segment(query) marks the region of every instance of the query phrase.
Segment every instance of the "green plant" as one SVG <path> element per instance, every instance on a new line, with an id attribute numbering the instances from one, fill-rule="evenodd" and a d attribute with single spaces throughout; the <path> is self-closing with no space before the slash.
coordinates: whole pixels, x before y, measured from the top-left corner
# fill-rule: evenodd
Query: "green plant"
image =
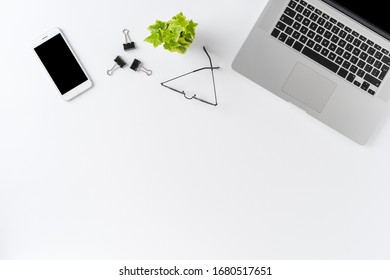
<path id="1" fill-rule="evenodd" d="M 180 12 L 170 20 L 166 22 L 156 20 L 155 24 L 149 26 L 148 29 L 151 33 L 144 41 L 151 43 L 155 47 L 163 44 L 164 48 L 172 52 L 177 52 L 184 55 L 194 40 L 195 38 L 195 29 L 198 24 L 191 20 L 187 20 L 187 18 Z"/>

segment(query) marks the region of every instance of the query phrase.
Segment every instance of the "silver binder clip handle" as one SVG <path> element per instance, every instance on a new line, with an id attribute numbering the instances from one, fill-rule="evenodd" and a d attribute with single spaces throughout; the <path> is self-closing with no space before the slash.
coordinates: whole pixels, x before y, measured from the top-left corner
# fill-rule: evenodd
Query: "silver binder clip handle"
<path id="1" fill-rule="evenodd" d="M 116 64 L 109 70 L 107 70 L 107 74 L 110 76 L 112 76 L 113 72 L 120 67 Z"/>
<path id="2" fill-rule="evenodd" d="M 128 29 L 124 29 L 123 32 L 125 36 L 125 43 L 130 43 L 131 41 L 129 34 L 129 30 Z"/>
<path id="3" fill-rule="evenodd" d="M 153 71 L 152 73 L 152 70 L 149 70 L 143 67 L 142 64 L 141 64 L 138 69 L 138 71 L 141 71 L 145 73 L 149 76 L 152 75 Z"/>

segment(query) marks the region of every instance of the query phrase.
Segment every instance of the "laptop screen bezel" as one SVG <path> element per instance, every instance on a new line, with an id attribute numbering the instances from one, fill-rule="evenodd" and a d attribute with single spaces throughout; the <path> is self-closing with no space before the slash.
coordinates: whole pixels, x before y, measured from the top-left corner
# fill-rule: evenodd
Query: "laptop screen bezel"
<path id="1" fill-rule="evenodd" d="M 354 13 L 342 6 L 338 3 L 336 1 L 330 0 L 320 0 L 342 12 L 354 19 L 368 28 L 372 30 L 383 37 L 388 40 L 390 40 L 390 33 L 375 25 L 355 13 Z"/>

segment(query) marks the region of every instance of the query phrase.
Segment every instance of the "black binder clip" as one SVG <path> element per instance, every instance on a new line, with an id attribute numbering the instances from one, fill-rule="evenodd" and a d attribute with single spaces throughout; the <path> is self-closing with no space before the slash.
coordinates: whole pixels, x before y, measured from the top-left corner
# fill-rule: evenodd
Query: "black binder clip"
<path id="1" fill-rule="evenodd" d="M 111 69 L 107 71 L 107 73 L 110 77 L 114 71 L 119 68 L 122 68 L 128 64 L 119 56 L 117 56 L 114 60 L 116 63 Z"/>
<path id="2" fill-rule="evenodd" d="M 136 59 L 135 58 L 133 62 L 130 67 L 130 68 L 135 71 L 141 71 L 145 73 L 149 76 L 152 75 L 152 71 L 147 69 L 142 66 L 142 62 Z"/>
<path id="3" fill-rule="evenodd" d="M 129 30 L 128 29 L 124 29 L 123 32 L 125 35 L 125 44 L 123 44 L 124 50 L 127 51 L 133 49 L 135 49 L 135 43 L 131 41 L 129 34 Z"/>

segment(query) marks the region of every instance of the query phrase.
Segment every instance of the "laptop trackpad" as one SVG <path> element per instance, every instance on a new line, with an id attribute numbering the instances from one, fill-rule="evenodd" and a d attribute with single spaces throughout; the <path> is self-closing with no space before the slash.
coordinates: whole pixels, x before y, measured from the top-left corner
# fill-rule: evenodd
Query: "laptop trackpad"
<path id="1" fill-rule="evenodd" d="M 317 72 L 306 66 L 300 63 L 297 63 L 291 73 L 283 87 L 283 91 L 294 98 L 318 112 L 321 113 L 333 92 L 336 86 L 336 84 L 327 78 Z"/>

